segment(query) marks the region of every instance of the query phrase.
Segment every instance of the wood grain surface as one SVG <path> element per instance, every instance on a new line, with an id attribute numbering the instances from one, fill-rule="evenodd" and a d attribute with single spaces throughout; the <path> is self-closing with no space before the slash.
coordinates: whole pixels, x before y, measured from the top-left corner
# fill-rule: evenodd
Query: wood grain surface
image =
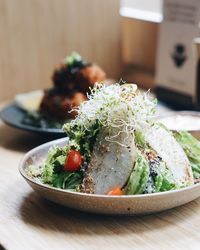
<path id="1" fill-rule="evenodd" d="M 27 151 L 40 144 L 52 138 L 42 138 L 35 135 L 9 128 L 0 121 L 0 243 L 8 250 L 35 250 L 52 249 L 56 250 L 77 249 L 110 249 L 108 250 L 124 249 L 200 249 L 200 236 L 199 232 L 200 222 L 200 198 L 184 206 L 160 213 L 152 215 L 140 216 L 135 217 L 107 216 L 84 213 L 68 209 L 45 200 L 41 198 L 35 193 L 31 189 L 20 175 L 18 171 L 18 165 L 21 158 Z"/>
<path id="2" fill-rule="evenodd" d="M 113 77 L 119 79 L 121 67 L 120 48 L 120 28 L 119 5 L 119 0 L 41 0 L 0 0 L 0 100 L 5 100 L 14 97 L 15 94 L 36 89 L 46 88 L 52 86 L 51 79 L 52 72 L 55 66 L 60 60 L 73 51 L 77 51 L 89 61 L 98 63 L 106 71 L 109 78 Z"/>

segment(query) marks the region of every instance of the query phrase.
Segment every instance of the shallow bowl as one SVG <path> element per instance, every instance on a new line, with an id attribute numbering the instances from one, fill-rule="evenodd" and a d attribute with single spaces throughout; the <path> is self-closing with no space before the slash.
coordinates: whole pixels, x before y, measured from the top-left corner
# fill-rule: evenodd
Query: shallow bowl
<path id="1" fill-rule="evenodd" d="M 42 163 L 47 156 L 48 151 L 51 146 L 56 145 L 63 146 L 67 144 L 69 139 L 65 138 L 52 141 L 35 148 L 27 153 L 22 160 L 19 167 L 19 170 L 21 174 L 28 183 L 38 194 L 47 199 L 70 208 L 94 213 L 109 214 L 117 214 L 130 215 L 152 213 L 161 211 L 176 207 L 182 205 L 191 201 L 195 199 L 200 196 L 200 184 L 193 185 L 189 187 L 178 190 L 164 192 L 162 193 L 122 196 L 115 196 L 88 194 L 81 193 L 58 189 L 44 184 L 40 183 L 27 175 L 27 169 L 31 163 L 32 164 L 37 165 Z"/>

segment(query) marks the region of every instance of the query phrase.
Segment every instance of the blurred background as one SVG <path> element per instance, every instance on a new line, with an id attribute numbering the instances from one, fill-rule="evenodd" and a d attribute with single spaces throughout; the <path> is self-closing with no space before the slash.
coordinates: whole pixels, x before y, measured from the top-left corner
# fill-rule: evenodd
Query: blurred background
<path id="1" fill-rule="evenodd" d="M 15 94 L 36 89 L 48 88 L 51 84 L 51 77 L 53 70 L 58 62 L 72 51 L 77 51 L 85 58 L 89 61 L 98 63 L 105 71 L 109 78 L 129 80 L 133 78 L 142 83 L 147 87 L 153 87 L 153 81 L 152 77 L 155 67 L 155 60 L 157 33 L 157 23 L 161 20 L 157 17 L 161 14 L 161 0 L 136 1 L 132 0 L 67 0 L 0 0 L 0 100 L 7 100 L 13 98 Z M 142 21 L 142 13 L 137 10 L 149 11 L 151 15 L 150 20 L 155 22 L 148 22 L 148 18 Z M 146 72 L 142 81 L 140 75 L 144 68 Z M 132 70 L 132 65 L 135 65 L 135 71 Z"/>
<path id="2" fill-rule="evenodd" d="M 106 73 L 108 78 L 111 78 L 117 81 L 121 78 L 129 82 L 135 82 L 141 87 L 146 89 L 155 87 L 155 79 L 156 70 L 163 74 L 161 68 L 168 68 L 167 64 L 163 66 L 161 61 L 165 61 L 164 55 L 161 52 L 167 41 L 160 38 L 162 31 L 160 31 L 163 20 L 163 13 L 165 13 L 166 20 L 171 26 L 175 22 L 183 23 L 182 29 L 177 26 L 177 31 L 181 29 L 183 34 L 187 34 L 187 28 L 190 28 L 191 23 L 186 23 L 184 19 L 189 16 L 194 17 L 195 32 L 188 34 L 190 45 L 188 46 L 192 48 L 192 39 L 198 36 L 196 15 L 199 19 L 200 13 L 198 11 L 200 4 L 197 0 L 193 0 L 189 2 L 177 0 L 173 1 L 169 0 L 164 1 L 160 0 L 63 0 L 57 1 L 53 0 L 0 0 L 0 101 L 12 99 L 17 93 L 40 89 L 48 88 L 52 85 L 51 80 L 52 73 L 56 64 L 73 51 L 77 51 L 79 53 L 90 62 L 96 62 Z M 196 59 L 190 64 L 191 68 L 183 69 L 188 76 L 192 69 L 196 68 Z M 193 96 L 196 89 L 193 82 L 196 77 L 196 71 L 192 73 L 192 93 L 188 93 Z M 178 87 L 175 89 L 186 94 L 190 89 L 190 83 L 184 90 L 184 82 L 182 88 Z M 166 28 L 165 33 L 172 37 L 177 33 Z M 183 35 L 179 34 L 176 39 L 177 43 L 183 40 Z M 177 45 L 180 53 L 183 53 L 183 47 L 182 43 Z M 179 20 L 172 18 L 173 12 L 180 16 Z M 170 55 L 174 51 L 171 46 L 167 53 Z M 178 68 L 174 74 L 179 74 L 184 75 Z M 187 58 L 193 57 L 191 49 Z M 160 76 L 158 81 L 166 82 Z M 162 11 L 164 2 L 165 6 L 166 11 Z M 179 79 L 175 79 L 175 83 L 179 84 Z M 164 83 L 165 87 L 171 84 Z M 159 40 L 161 44 L 162 50 L 160 47 Z"/>
<path id="3" fill-rule="evenodd" d="M 31 90 L 47 88 L 51 85 L 51 76 L 56 64 L 72 51 L 76 51 L 89 61 L 96 62 L 108 73 L 109 77 L 118 78 L 121 74 L 122 67 L 121 52 L 121 38 L 120 17 L 119 12 L 120 4 L 120 0 L 61 0 L 57 1 L 53 0 L 0 0 L 0 100 L 6 100 L 14 97 L 15 94 Z"/>

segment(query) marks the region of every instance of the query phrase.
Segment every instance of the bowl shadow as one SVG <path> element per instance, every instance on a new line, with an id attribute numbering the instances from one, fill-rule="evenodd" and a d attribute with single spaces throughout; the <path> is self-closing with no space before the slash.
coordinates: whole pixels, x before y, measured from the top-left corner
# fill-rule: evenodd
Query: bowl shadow
<path id="1" fill-rule="evenodd" d="M 190 222 L 191 216 L 195 215 L 199 209 L 199 205 L 198 200 L 193 201 L 188 204 L 162 212 L 154 214 L 131 216 L 94 214 L 73 210 L 44 199 L 40 197 L 37 193 L 31 192 L 24 199 L 19 211 L 21 217 L 24 222 L 33 226 L 47 230 L 59 231 L 65 233 L 84 235 L 84 234 L 109 235 L 120 235 L 132 233 L 135 234 L 141 234 L 148 230 L 154 231 L 155 230 L 160 231 L 183 222 L 182 220 Z M 192 203 L 192 210 L 190 208 Z"/>

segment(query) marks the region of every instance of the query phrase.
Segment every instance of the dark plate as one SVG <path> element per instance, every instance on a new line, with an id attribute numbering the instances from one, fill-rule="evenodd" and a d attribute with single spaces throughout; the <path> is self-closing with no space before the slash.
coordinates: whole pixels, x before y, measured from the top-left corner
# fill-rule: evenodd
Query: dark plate
<path id="1" fill-rule="evenodd" d="M 6 124 L 15 128 L 16 128 L 27 131 L 32 132 L 39 134 L 44 134 L 55 137 L 63 137 L 67 135 L 61 130 L 63 129 L 53 128 L 41 128 L 29 125 L 23 124 L 22 121 L 26 114 L 25 112 L 18 107 L 15 103 L 11 103 L 11 104 L 7 106 L 0 111 L 0 117 Z"/>

